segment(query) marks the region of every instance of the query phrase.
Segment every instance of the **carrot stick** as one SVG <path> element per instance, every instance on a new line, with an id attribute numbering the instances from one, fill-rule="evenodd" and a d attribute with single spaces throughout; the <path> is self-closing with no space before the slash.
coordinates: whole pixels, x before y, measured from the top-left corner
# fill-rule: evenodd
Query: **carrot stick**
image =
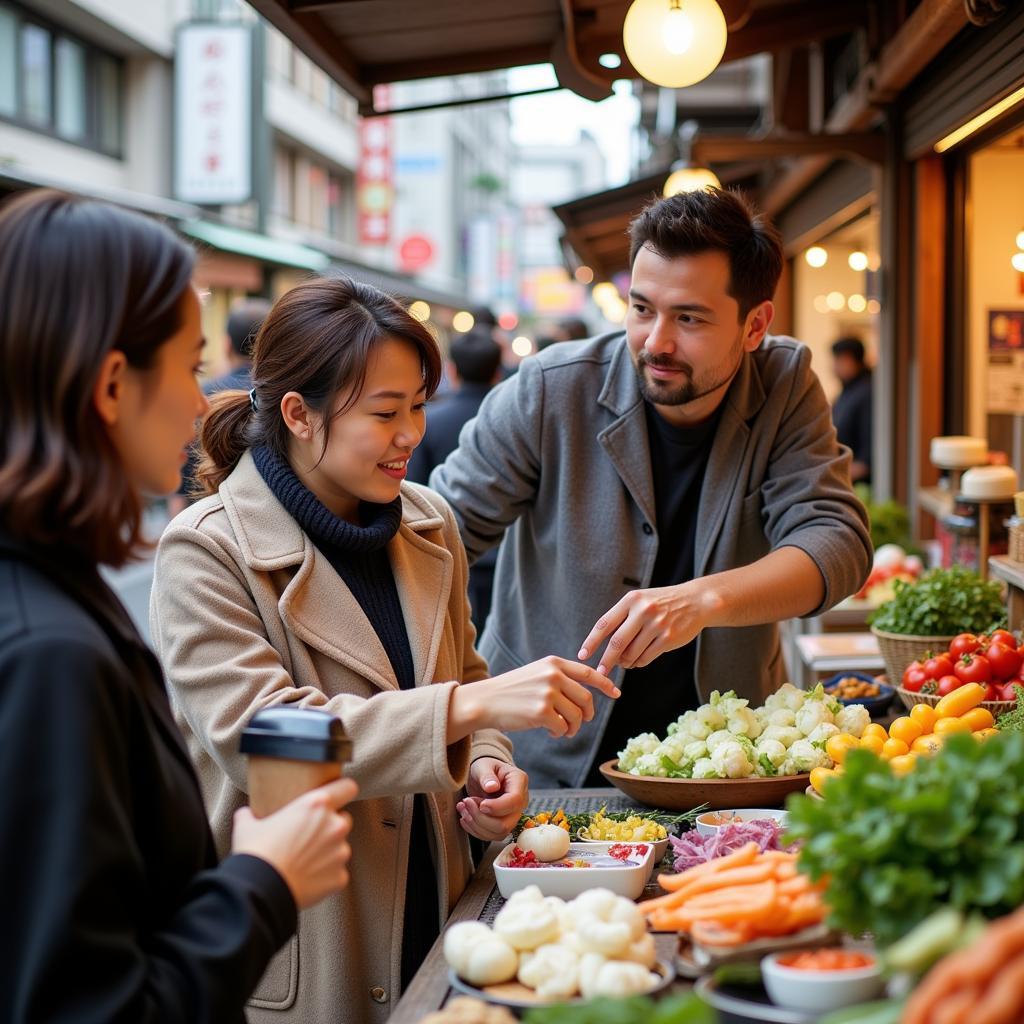
<path id="1" fill-rule="evenodd" d="M 678 874 L 663 874 L 659 876 L 658 881 L 662 888 L 671 891 L 682 889 L 694 879 L 707 874 L 717 873 L 733 867 L 737 867 L 752 863 L 758 855 L 758 845 L 751 841 L 732 853 L 692 867 Z"/>

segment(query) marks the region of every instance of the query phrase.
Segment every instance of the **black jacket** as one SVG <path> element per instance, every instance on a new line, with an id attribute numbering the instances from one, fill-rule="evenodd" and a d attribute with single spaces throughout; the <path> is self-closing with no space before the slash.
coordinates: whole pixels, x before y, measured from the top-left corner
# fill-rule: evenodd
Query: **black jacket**
<path id="1" fill-rule="evenodd" d="M 139 636 L 120 603 L 88 562 L 66 551 L 30 549 L 0 530 L 0 977 L 0 1017 L 9 1023 L 73 1021 L 77 1024 L 240 1022 L 245 1004 L 270 959 L 297 927 L 296 905 L 279 873 L 257 857 L 233 855 L 218 865 L 195 774 L 172 717 L 158 663 Z"/>

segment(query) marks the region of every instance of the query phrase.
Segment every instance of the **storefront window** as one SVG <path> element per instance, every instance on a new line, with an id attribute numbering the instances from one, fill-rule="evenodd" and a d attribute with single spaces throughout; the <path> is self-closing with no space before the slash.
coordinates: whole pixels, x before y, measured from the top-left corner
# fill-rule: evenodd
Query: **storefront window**
<path id="1" fill-rule="evenodd" d="M 86 56 L 82 46 L 66 38 L 59 38 L 55 49 L 56 71 L 56 126 L 58 134 L 67 139 L 75 140 L 84 138 L 87 132 L 87 120 L 86 99 L 87 95 Z"/>
<path id="2" fill-rule="evenodd" d="M 121 70 L 120 65 L 114 58 L 102 56 L 97 59 L 97 103 L 99 114 L 99 144 L 102 149 L 109 152 L 120 152 L 122 143 Z"/>
<path id="3" fill-rule="evenodd" d="M 967 420 L 970 434 L 987 437 L 991 448 L 1013 456 L 1013 416 L 1024 416 L 1024 188 L 1024 125 L 971 155 L 968 166 L 969 207 L 967 243 L 967 333 L 969 350 Z"/>
<path id="4" fill-rule="evenodd" d="M 35 124 L 48 125 L 51 120 L 51 37 L 49 32 L 36 25 L 26 24 L 22 26 L 21 41 L 23 103 L 22 112 L 25 119 Z"/>

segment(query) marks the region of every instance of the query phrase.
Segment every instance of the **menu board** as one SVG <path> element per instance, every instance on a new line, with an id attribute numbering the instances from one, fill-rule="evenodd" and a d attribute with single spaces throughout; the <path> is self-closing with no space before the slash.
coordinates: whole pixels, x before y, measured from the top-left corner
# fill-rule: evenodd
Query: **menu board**
<path id="1" fill-rule="evenodd" d="M 988 314 L 988 356 L 987 411 L 991 413 L 1024 414 L 1024 309 L 1014 310 L 989 309 Z"/>

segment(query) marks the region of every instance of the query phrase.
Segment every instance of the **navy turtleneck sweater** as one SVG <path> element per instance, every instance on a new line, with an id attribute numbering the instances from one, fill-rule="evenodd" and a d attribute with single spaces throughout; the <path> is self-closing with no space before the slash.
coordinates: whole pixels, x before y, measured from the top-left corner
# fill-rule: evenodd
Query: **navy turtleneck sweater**
<path id="1" fill-rule="evenodd" d="M 359 527 L 335 515 L 300 481 L 289 464 L 266 447 L 256 447 L 252 452 L 256 467 L 272 492 L 324 555 L 352 593 L 375 630 L 389 658 L 400 688 L 413 689 L 416 684 L 412 653 L 397 589 L 386 548 L 401 524 L 402 504 L 400 496 L 387 505 L 362 502 L 359 507 Z M 406 892 L 405 923 L 402 946 L 402 985 L 404 990 L 440 932 L 437 892 L 437 875 L 430 858 L 426 806 L 423 795 L 415 796 Z"/>

